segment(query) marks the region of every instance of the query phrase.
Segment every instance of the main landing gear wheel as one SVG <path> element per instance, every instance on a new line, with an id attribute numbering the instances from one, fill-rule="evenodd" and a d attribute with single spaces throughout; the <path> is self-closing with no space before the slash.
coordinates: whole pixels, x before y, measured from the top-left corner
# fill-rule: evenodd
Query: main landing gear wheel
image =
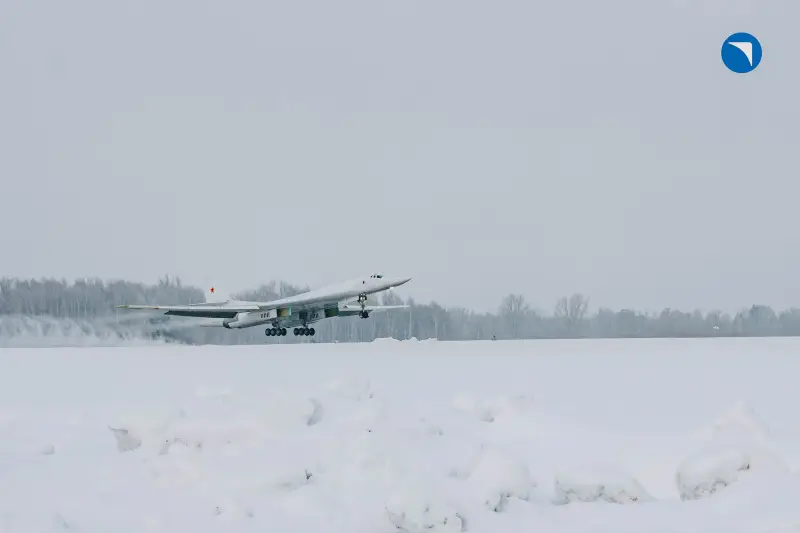
<path id="1" fill-rule="evenodd" d="M 315 330 L 312 326 L 312 328 L 301 327 L 303 328 L 294 328 L 293 332 L 295 336 L 314 336 L 315 334 Z"/>
<path id="2" fill-rule="evenodd" d="M 365 308 L 366 306 L 367 295 L 363 293 L 358 296 L 358 300 L 357 300 L 361 307 L 360 318 L 364 319 L 369 317 L 368 310 L 367 312 Z"/>
<path id="3" fill-rule="evenodd" d="M 267 328 L 265 331 L 266 336 L 284 336 L 288 333 L 287 332 L 286 328 Z"/>

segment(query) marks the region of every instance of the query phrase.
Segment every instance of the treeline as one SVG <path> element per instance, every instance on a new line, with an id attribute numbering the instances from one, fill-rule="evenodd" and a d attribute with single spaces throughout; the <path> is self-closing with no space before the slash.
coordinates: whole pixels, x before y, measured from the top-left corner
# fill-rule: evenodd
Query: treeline
<path id="1" fill-rule="evenodd" d="M 196 327 L 194 320 L 120 311 L 115 306 L 122 304 L 195 303 L 204 301 L 204 291 L 184 284 L 177 278 L 165 277 L 153 286 L 125 281 L 81 280 L 77 281 L 0 279 L 0 322 L 5 316 L 5 329 L 0 323 L 0 337 L 14 334 L 14 329 L 31 322 L 30 317 L 46 317 L 50 325 L 54 319 L 63 319 L 73 324 L 103 325 L 103 331 L 117 331 L 129 338 L 133 330 L 142 338 L 155 339 L 194 344 L 229 344 L 369 341 L 381 337 L 451 340 L 555 338 L 688 337 L 767 336 L 800 336 L 800 309 L 790 309 L 777 313 L 767 305 L 754 305 L 733 315 L 717 312 L 665 310 L 657 314 L 648 314 L 629 309 L 613 310 L 602 308 L 592 313 L 588 312 L 588 298 L 579 294 L 562 298 L 548 311 L 537 310 L 521 295 L 507 295 L 494 313 L 478 313 L 462 308 L 446 308 L 436 303 L 420 304 L 411 300 L 404 302 L 392 292 L 378 298 L 384 304 L 409 303 L 410 309 L 373 314 L 368 320 L 353 317 L 324 320 L 314 324 L 317 334 L 313 339 L 289 336 L 276 338 L 266 337 L 262 327 L 239 330 Z M 285 283 L 273 282 L 233 296 L 245 300 L 268 300 L 288 296 L 307 289 Z"/>

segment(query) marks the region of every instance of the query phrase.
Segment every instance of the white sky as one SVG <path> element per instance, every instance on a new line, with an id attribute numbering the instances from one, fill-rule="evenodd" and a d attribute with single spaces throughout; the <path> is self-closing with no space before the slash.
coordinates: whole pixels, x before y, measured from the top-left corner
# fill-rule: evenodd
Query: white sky
<path id="1" fill-rule="evenodd" d="M 733 310 L 756 302 L 782 307 L 800 304 L 799 128 L 800 110 L 800 3 L 796 0 L 611 1 L 447 0 L 230 1 L 148 0 L 138 2 L 3 0 L 0 13 L 0 275 L 123 278 L 150 282 L 167 272 L 194 284 L 243 289 L 274 279 L 315 286 L 372 272 L 414 276 L 401 294 L 482 310 L 495 308 L 506 292 L 522 292 L 539 308 L 550 309 L 557 297 L 577 290 L 589 295 L 594 306 Z M 719 50 L 727 34 L 750 30 L 764 43 L 764 61 L 754 73 L 738 76 L 724 69 Z"/>

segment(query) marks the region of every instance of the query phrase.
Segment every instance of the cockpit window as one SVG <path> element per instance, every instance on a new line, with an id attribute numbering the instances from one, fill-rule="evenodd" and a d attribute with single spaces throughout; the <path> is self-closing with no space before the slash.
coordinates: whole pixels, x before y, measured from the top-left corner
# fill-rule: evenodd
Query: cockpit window
<path id="1" fill-rule="evenodd" d="M 374 274 L 369 277 L 374 278 L 380 279 L 383 278 L 383 275 L 379 274 Z"/>

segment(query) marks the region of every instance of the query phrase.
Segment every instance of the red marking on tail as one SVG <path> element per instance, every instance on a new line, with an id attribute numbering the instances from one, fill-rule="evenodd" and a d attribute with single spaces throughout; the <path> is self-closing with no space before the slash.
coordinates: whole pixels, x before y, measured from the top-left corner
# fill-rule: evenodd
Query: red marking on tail
<path id="1" fill-rule="evenodd" d="M 215 291 L 214 287 L 211 287 L 210 290 L 211 293 L 213 294 Z"/>

